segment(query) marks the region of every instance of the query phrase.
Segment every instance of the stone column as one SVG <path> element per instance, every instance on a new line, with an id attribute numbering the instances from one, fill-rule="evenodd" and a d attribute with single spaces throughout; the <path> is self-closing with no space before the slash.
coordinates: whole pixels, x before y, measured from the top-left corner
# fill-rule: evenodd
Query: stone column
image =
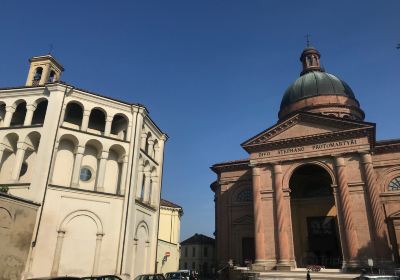
<path id="1" fill-rule="evenodd" d="M 52 267 L 50 276 L 57 276 L 61 257 L 62 248 L 65 232 L 66 231 L 61 230 L 59 231 L 58 232 L 57 240 L 56 244 Z"/>
<path id="2" fill-rule="evenodd" d="M 104 192 L 104 181 L 106 169 L 106 166 L 109 152 L 107 151 L 102 151 L 100 158 L 99 169 L 98 167 L 97 176 L 97 182 L 96 191 L 100 192 Z"/>
<path id="3" fill-rule="evenodd" d="M 11 123 L 12 117 L 16 109 L 17 108 L 15 108 L 11 106 L 7 106 L 6 108 L 6 112 L 3 123 L 3 127 L 9 127 Z"/>
<path id="4" fill-rule="evenodd" d="M 96 275 L 98 274 L 98 270 L 101 253 L 101 249 L 102 239 L 104 235 L 103 233 L 97 233 L 96 243 L 95 250 L 94 262 L 93 264 L 92 275 Z"/>
<path id="5" fill-rule="evenodd" d="M 147 203 L 149 202 L 150 189 L 151 185 L 150 178 L 150 172 L 146 172 L 145 175 L 145 181 L 144 190 L 145 188 L 144 195 L 144 202 Z"/>
<path id="6" fill-rule="evenodd" d="M 260 264 L 265 262 L 266 258 L 266 252 L 264 230 L 265 230 L 264 226 L 261 196 L 261 188 L 262 188 L 261 184 L 260 173 L 261 167 L 257 166 L 252 166 L 252 184 L 253 202 L 254 224 L 255 250 L 255 264 L 259 263 Z"/>
<path id="7" fill-rule="evenodd" d="M 147 154 L 152 158 L 154 158 L 154 140 L 150 139 L 148 141 L 149 145 L 148 143 L 148 149 Z"/>
<path id="8" fill-rule="evenodd" d="M 284 196 L 283 187 L 282 169 L 280 164 L 277 163 L 273 165 L 273 177 L 275 197 L 276 213 L 277 228 L 278 240 L 278 247 L 279 257 L 277 265 L 277 270 L 290 270 L 291 266 L 290 262 L 291 256 L 290 256 L 289 229 L 289 222 L 290 216 L 285 206 L 285 200 Z"/>
<path id="9" fill-rule="evenodd" d="M 376 183 L 376 177 L 372 162 L 372 158 L 370 153 L 361 153 L 361 156 L 366 183 L 369 204 L 372 211 L 373 229 L 374 244 L 376 254 L 378 258 L 388 258 L 389 254 L 386 249 L 388 245 L 384 242 L 385 238 L 384 225 L 384 215 L 380 201 L 378 191 L 378 187 Z"/>
<path id="10" fill-rule="evenodd" d="M 149 267 L 148 267 L 150 263 L 148 259 L 150 254 L 150 243 L 151 242 L 147 241 L 145 243 L 144 261 L 144 268 L 143 272 L 145 273 L 149 273 L 150 271 L 149 272 Z"/>
<path id="11" fill-rule="evenodd" d="M 80 146 L 78 146 L 75 154 L 75 158 L 73 170 L 72 174 L 71 187 L 78 188 L 79 188 L 80 172 L 81 165 L 85 148 L 86 147 Z"/>
<path id="12" fill-rule="evenodd" d="M 145 150 L 147 138 L 147 134 L 146 132 L 142 132 L 141 139 L 141 147 L 144 151 Z"/>
<path id="13" fill-rule="evenodd" d="M 342 217 L 344 236 L 345 241 L 343 245 L 344 258 L 344 262 L 343 266 L 349 266 L 356 265 L 356 259 L 358 251 L 358 241 L 357 236 L 354 225 L 351 206 L 350 195 L 348 187 L 348 183 L 347 179 L 345 161 L 342 156 L 335 157 L 335 162 L 337 177 L 338 189 L 340 201 L 340 208 L 338 212 L 342 213 Z"/>
<path id="14" fill-rule="evenodd" d="M 104 136 L 110 136 L 112 123 L 113 118 L 112 116 L 108 116 L 106 119 L 105 129 L 104 132 Z"/>
<path id="15" fill-rule="evenodd" d="M 4 150 L 6 149 L 4 145 L 2 144 L 0 144 L 0 171 L 3 163 L 2 158 L 3 158 Z"/>
<path id="16" fill-rule="evenodd" d="M 156 205 L 154 197 L 154 194 L 158 192 L 156 192 L 157 182 L 158 184 L 157 179 L 157 177 L 153 176 L 151 178 L 150 190 L 149 193 L 148 201 L 150 204 L 151 205 Z"/>
<path id="17" fill-rule="evenodd" d="M 81 130 L 86 132 L 88 128 L 89 119 L 91 111 L 89 110 L 85 110 L 84 109 L 82 122 L 81 126 Z"/>
<path id="18" fill-rule="evenodd" d="M 127 126 L 126 132 L 124 138 L 121 140 L 126 140 L 124 141 L 130 140 L 132 127 L 132 121 L 129 121 L 128 125 Z"/>
<path id="19" fill-rule="evenodd" d="M 57 139 L 55 146 L 53 154 L 50 168 L 49 173 L 49 183 L 52 183 L 53 179 L 53 175 L 56 161 L 59 145 L 59 141 Z"/>
<path id="20" fill-rule="evenodd" d="M 46 64 L 43 68 L 43 69 L 40 81 L 40 85 L 43 85 L 48 82 L 48 78 L 50 69 L 50 64 Z"/>
<path id="21" fill-rule="evenodd" d="M 30 104 L 26 106 L 26 111 L 27 109 L 24 121 L 24 126 L 28 126 L 32 124 L 32 120 L 34 112 L 36 108 L 36 106 L 32 104 Z"/>
<path id="22" fill-rule="evenodd" d="M 62 125 L 64 121 L 66 110 L 67 104 L 63 104 L 61 114 L 60 121 L 60 125 Z"/>
<path id="23" fill-rule="evenodd" d="M 118 194 L 124 195 L 125 193 L 125 191 L 128 167 L 128 156 L 124 155 L 126 156 L 123 156 L 121 166 L 121 176 L 120 180 L 119 189 L 117 190 Z"/>
<path id="24" fill-rule="evenodd" d="M 19 180 L 19 176 L 21 169 L 22 164 L 24 159 L 26 147 L 24 142 L 18 142 L 17 145 L 17 151 L 15 159 L 15 163 L 14 167 L 12 171 L 12 179 L 13 181 L 17 181 Z"/>
<path id="25" fill-rule="evenodd" d="M 136 197 L 139 198 L 141 197 L 141 192 L 143 181 L 143 177 L 144 171 L 143 173 L 144 166 L 141 164 L 140 163 L 138 170 L 137 176 L 138 176 L 137 184 L 136 189 L 137 187 L 137 193 Z"/>

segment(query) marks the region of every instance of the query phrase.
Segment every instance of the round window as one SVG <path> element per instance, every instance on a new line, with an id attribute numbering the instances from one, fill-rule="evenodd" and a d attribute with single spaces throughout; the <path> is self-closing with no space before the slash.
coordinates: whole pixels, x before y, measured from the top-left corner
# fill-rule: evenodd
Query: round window
<path id="1" fill-rule="evenodd" d="M 27 171 L 28 167 L 28 164 L 25 162 L 23 162 L 21 166 L 20 172 L 19 176 L 21 177 L 25 175 Z"/>
<path id="2" fill-rule="evenodd" d="M 82 167 L 80 171 L 80 180 L 83 181 L 89 181 L 92 177 L 92 171 L 87 167 Z"/>

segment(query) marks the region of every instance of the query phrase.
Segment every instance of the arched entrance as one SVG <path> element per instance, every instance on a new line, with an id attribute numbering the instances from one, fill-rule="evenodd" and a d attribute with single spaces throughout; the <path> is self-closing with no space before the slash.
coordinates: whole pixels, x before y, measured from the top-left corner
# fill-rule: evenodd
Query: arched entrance
<path id="1" fill-rule="evenodd" d="M 321 166 L 314 164 L 308 164 L 298 167 L 293 173 L 289 182 L 289 186 L 291 190 L 290 199 L 293 232 L 294 250 L 296 261 L 298 267 L 305 267 L 308 265 L 322 265 L 328 268 L 340 268 L 342 258 L 337 221 L 337 211 L 331 185 L 332 185 L 332 179 L 329 173 Z"/>

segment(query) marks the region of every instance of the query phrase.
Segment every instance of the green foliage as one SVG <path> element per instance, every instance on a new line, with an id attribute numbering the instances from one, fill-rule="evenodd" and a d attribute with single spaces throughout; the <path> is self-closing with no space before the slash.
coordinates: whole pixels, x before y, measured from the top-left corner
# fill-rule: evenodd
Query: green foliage
<path id="1" fill-rule="evenodd" d="M 0 192 L 4 193 L 8 193 L 9 189 L 9 187 L 7 186 L 0 186 Z"/>

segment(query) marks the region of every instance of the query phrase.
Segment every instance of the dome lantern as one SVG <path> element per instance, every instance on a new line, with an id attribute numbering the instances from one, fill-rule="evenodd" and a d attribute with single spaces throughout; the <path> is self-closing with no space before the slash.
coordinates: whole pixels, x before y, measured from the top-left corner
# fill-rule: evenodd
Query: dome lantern
<path id="1" fill-rule="evenodd" d="M 306 47 L 303 51 L 301 55 L 300 60 L 302 63 L 303 69 L 301 73 L 301 75 L 311 71 L 321 71 L 320 60 L 321 55 L 320 54 L 315 48 L 311 47 Z"/>

